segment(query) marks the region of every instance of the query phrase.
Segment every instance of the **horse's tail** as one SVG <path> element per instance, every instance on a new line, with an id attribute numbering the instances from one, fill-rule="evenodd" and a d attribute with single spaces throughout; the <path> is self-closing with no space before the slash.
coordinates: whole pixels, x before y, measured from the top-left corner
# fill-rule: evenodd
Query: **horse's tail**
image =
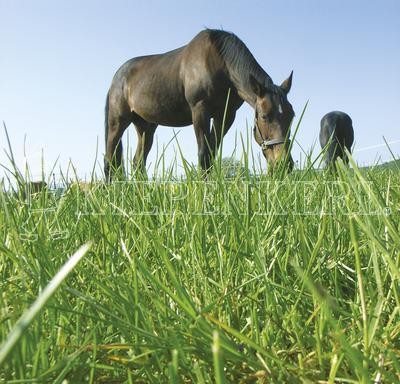
<path id="1" fill-rule="evenodd" d="M 109 90 L 107 93 L 105 107 L 105 123 L 104 121 L 105 129 L 105 148 L 104 167 L 104 171 L 106 179 L 106 181 L 110 182 L 110 166 L 109 159 L 107 159 L 107 146 L 109 127 L 108 119 L 109 115 Z"/>
<path id="2" fill-rule="evenodd" d="M 107 148 L 107 143 L 109 127 L 108 121 L 109 109 L 109 90 L 107 93 L 105 107 L 105 123 L 104 121 L 105 127 L 105 144 Z"/>

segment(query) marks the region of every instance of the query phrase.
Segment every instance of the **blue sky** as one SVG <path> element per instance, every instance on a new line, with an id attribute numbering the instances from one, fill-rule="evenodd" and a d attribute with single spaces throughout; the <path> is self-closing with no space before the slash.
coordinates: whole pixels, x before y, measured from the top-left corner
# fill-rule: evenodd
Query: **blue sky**
<path id="1" fill-rule="evenodd" d="M 293 83 L 289 98 L 296 112 L 295 123 L 308 99 L 309 105 L 296 139 L 305 151 L 309 151 L 317 140 L 320 120 L 325 113 L 334 110 L 343 110 L 352 116 L 355 132 L 355 159 L 361 164 L 372 164 L 379 159 L 386 161 L 392 158 L 386 147 L 375 147 L 383 144 L 382 135 L 390 142 L 393 152 L 398 156 L 400 152 L 400 2 L 396 0 L 369 1 L 343 0 L 217 1 L 140 0 L 130 1 L 116 0 L 110 1 L 0 0 L 0 120 L 6 123 L 17 162 L 22 169 L 27 159 L 33 178 L 40 178 L 42 157 L 46 173 L 55 163 L 65 171 L 70 159 L 81 178 L 88 177 L 93 167 L 98 147 L 98 163 L 102 164 L 104 149 L 104 108 L 105 96 L 114 73 L 123 62 L 132 57 L 167 51 L 188 43 L 202 28 L 221 28 L 234 32 L 242 39 L 275 83 L 279 84 L 294 70 Z M 254 114 L 247 104 L 239 110 L 234 124 L 224 140 L 224 156 L 230 155 L 240 134 L 247 137 Z M 197 163 L 196 143 L 192 126 L 175 130 L 185 158 L 192 162 Z M 155 144 L 148 160 L 149 165 L 154 164 L 158 146 L 159 152 L 174 136 L 173 128 L 158 127 Z M 2 127 L 0 137 L 0 164 L 8 165 L 3 149 L 7 145 Z M 292 153 L 295 160 L 305 159 L 300 146 L 296 145 Z M 172 144 L 166 149 L 166 162 L 173 158 L 176 146 Z M 136 141 L 136 131 L 130 126 L 128 135 L 132 147 Z M 255 156 L 261 152 L 252 139 Z M 238 147 L 237 158 L 242 153 Z"/>

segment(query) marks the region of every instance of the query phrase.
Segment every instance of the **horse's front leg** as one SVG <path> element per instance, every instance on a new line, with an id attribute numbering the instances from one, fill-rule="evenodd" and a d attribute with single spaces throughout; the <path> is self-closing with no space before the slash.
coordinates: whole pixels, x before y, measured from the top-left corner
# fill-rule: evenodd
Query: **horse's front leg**
<path id="1" fill-rule="evenodd" d="M 224 115 L 214 118 L 213 122 L 213 126 L 211 131 L 211 135 L 215 142 L 213 156 L 216 157 L 218 150 L 225 135 L 228 131 L 234 122 L 235 118 L 236 110 L 228 110 Z"/>
<path id="2" fill-rule="evenodd" d="M 192 116 L 195 133 L 198 146 L 198 158 L 199 164 L 203 170 L 208 170 L 211 165 L 211 153 L 213 153 L 215 144 L 213 139 L 210 134 L 210 116 L 206 106 L 204 102 L 201 101 L 192 106 Z"/>

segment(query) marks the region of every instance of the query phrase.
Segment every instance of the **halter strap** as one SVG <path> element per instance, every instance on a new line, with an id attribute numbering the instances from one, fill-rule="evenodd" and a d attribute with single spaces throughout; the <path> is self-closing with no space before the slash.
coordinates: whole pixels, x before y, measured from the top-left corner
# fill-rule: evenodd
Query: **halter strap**
<path id="1" fill-rule="evenodd" d="M 285 140 L 284 138 L 276 138 L 278 139 L 264 140 L 260 145 L 262 150 L 266 150 L 267 148 L 267 147 L 276 145 L 281 144 L 282 144 L 286 141 Z"/>
<path id="2" fill-rule="evenodd" d="M 268 147 L 276 145 L 285 143 L 286 141 L 289 142 L 291 141 L 289 139 L 285 140 L 285 138 L 281 137 L 282 138 L 277 138 L 269 140 L 264 139 L 264 138 L 261 132 L 257 123 L 257 120 L 255 119 L 254 123 L 262 140 L 263 140 L 261 144 L 260 145 L 262 150 L 266 150 Z"/>

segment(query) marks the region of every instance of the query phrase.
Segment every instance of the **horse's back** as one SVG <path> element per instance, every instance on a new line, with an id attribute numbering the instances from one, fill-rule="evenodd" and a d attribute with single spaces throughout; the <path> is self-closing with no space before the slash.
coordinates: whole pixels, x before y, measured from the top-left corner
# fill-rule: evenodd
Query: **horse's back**
<path id="1" fill-rule="evenodd" d="M 155 88 L 157 87 L 150 83 L 155 80 L 174 80 L 176 83 L 179 78 L 179 71 L 176 70 L 179 68 L 180 55 L 184 47 L 182 47 L 162 54 L 158 54 L 135 57 L 126 61 L 116 72 L 113 78 L 111 88 L 124 87 L 127 91 L 131 86 L 137 93 L 142 88 L 148 87 Z"/>

